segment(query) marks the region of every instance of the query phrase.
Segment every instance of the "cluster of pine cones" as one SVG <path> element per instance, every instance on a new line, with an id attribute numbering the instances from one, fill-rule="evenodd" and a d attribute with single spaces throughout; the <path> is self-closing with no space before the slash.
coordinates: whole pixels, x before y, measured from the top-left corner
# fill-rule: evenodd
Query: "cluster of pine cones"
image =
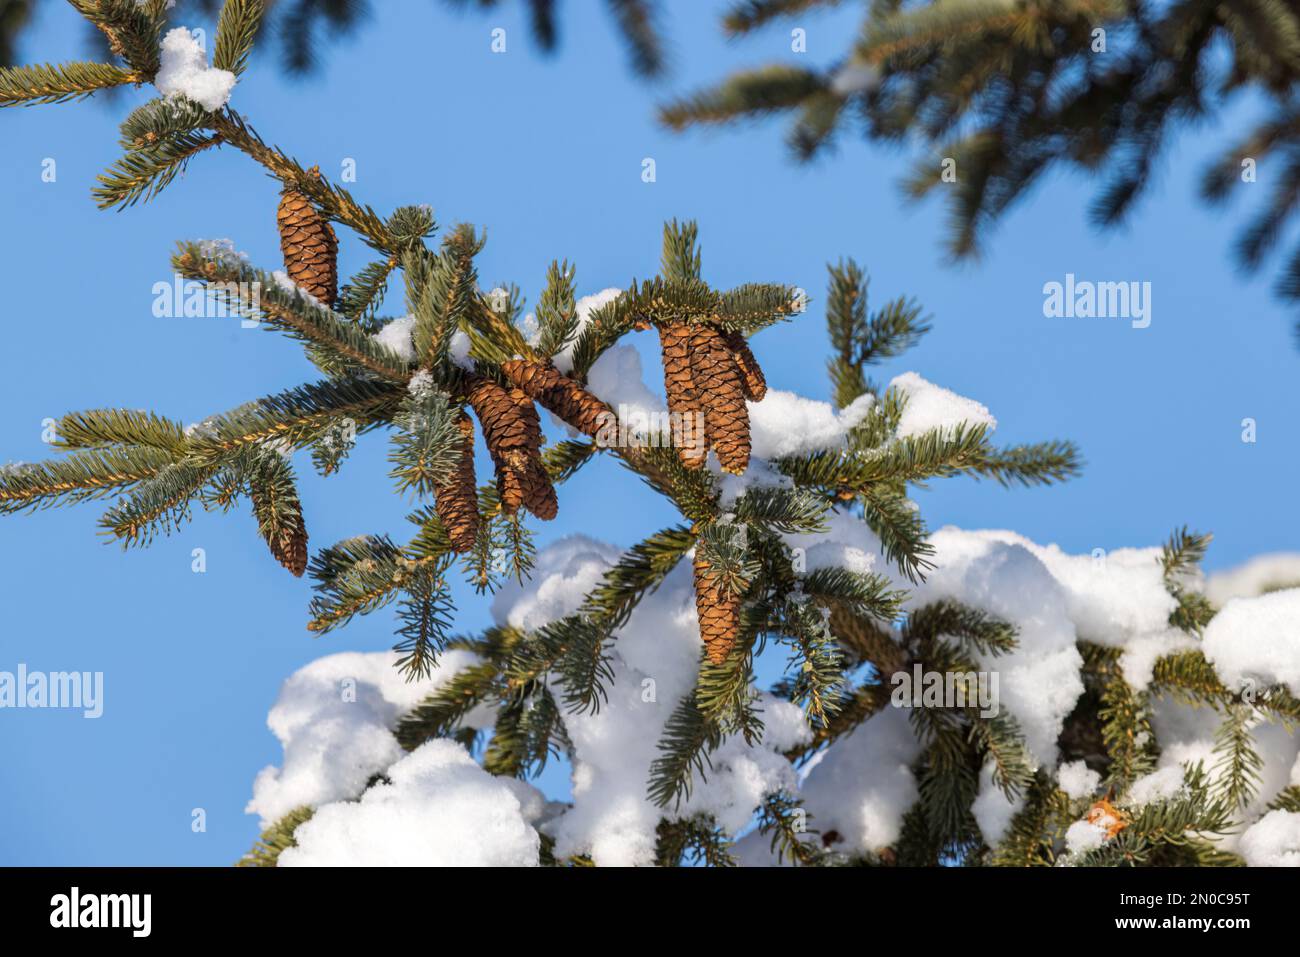
<path id="1" fill-rule="evenodd" d="M 703 468 L 710 449 L 716 453 L 723 472 L 744 474 L 752 452 L 747 401 L 761 401 L 767 390 L 765 378 L 743 335 L 706 321 L 659 324 L 668 408 L 675 422 L 674 438 L 680 460 L 689 469 Z M 523 507 L 544 521 L 557 517 L 557 495 L 541 459 L 542 434 L 535 401 L 587 436 L 597 436 L 610 410 L 601 400 L 548 363 L 516 358 L 501 365 L 508 387 L 478 373 L 465 376 L 465 401 L 478 419 L 494 465 L 501 506 L 508 515 Z M 337 238 L 329 222 L 302 191 L 289 184 L 282 194 L 277 217 L 286 270 L 292 282 L 330 309 L 338 299 Z M 458 464 L 446 483 L 435 490 L 436 509 L 456 553 L 473 550 L 481 528 L 474 460 L 474 425 L 464 408 L 456 417 L 462 443 Z M 707 656 L 715 665 L 724 662 L 739 640 L 742 597 L 719 583 L 697 549 L 694 572 L 697 612 Z M 270 541 L 272 553 L 298 576 L 305 567 L 307 536 L 304 528 L 300 534 Z"/>
<path id="2" fill-rule="evenodd" d="M 745 400 L 760 401 L 766 393 L 766 380 L 742 333 L 723 330 L 709 322 L 659 324 L 668 408 L 678 426 L 678 454 L 683 464 L 692 469 L 702 468 L 710 449 L 716 453 L 723 471 L 738 475 L 745 473 L 751 454 L 750 422 Z"/>
<path id="3" fill-rule="evenodd" d="M 710 450 L 714 451 L 724 472 L 740 475 L 747 470 L 751 454 L 750 425 L 746 401 L 761 401 L 768 391 L 765 378 L 742 333 L 722 329 L 709 322 L 659 324 L 658 329 L 662 350 L 667 403 L 676 424 L 679 460 L 689 469 L 702 468 Z M 721 666 L 740 640 L 742 596 L 714 579 L 708 562 L 697 548 L 693 571 L 698 621 L 709 661 Z"/>

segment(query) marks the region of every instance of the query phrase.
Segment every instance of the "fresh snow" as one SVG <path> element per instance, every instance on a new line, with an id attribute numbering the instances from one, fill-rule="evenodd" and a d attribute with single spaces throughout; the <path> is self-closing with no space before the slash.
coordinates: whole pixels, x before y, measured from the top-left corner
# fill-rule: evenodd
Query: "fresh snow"
<path id="1" fill-rule="evenodd" d="M 553 358 L 554 367 L 566 375 L 573 371 L 573 349 L 578 337 L 590 322 L 592 313 L 618 298 L 624 290 L 617 288 L 607 288 L 597 293 L 579 298 L 575 304 L 577 319 L 577 325 L 573 336 Z M 534 315 L 530 314 L 524 320 L 525 328 L 533 330 L 530 344 L 535 345 L 540 331 Z"/>
<path id="2" fill-rule="evenodd" d="M 1238 567 L 1209 575 L 1206 581 L 1204 590 L 1207 598 L 1216 606 L 1220 607 L 1233 598 L 1251 598 L 1273 591 L 1300 586 L 1300 553 L 1273 553 L 1258 556 Z"/>
<path id="3" fill-rule="evenodd" d="M 318 659 L 298 671 L 286 681 L 268 717 L 268 726 L 284 747 L 282 767 L 268 766 L 257 775 L 247 812 L 259 814 L 264 828 L 300 806 L 354 799 L 361 794 L 370 778 L 394 764 L 404 754 L 392 730 L 399 719 L 460 670 L 477 662 L 477 657 L 465 651 L 451 651 L 440 656 L 439 664 L 430 677 L 410 684 L 395 666 L 398 657 L 392 652 L 335 654 Z"/>
<path id="4" fill-rule="evenodd" d="M 1230 600 L 1211 621 L 1205 631 L 1203 645 L 1204 653 L 1230 687 L 1242 688 L 1248 679 L 1261 686 L 1284 683 L 1293 695 L 1300 695 L 1300 587 L 1268 593 L 1255 598 Z"/>
<path id="5" fill-rule="evenodd" d="M 452 335 L 449 345 L 449 351 L 452 362 L 459 367 L 467 371 L 474 371 L 475 363 L 470 357 L 471 339 L 463 330 L 457 329 Z"/>
<path id="6" fill-rule="evenodd" d="M 1077 800 L 1091 797 L 1096 791 L 1100 785 L 1100 773 L 1089 769 L 1083 761 L 1076 761 L 1062 764 L 1058 771 L 1058 783 L 1061 789 L 1072 799 Z"/>
<path id="7" fill-rule="evenodd" d="M 972 813 L 986 843 L 994 847 L 1005 837 L 1014 817 L 1024 807 L 1025 799 L 1023 792 L 1009 799 L 995 781 L 993 775 L 993 766 L 990 762 L 982 769 L 980 789 L 972 806 Z"/>
<path id="8" fill-rule="evenodd" d="M 812 758 L 804 768 L 800 792 L 807 812 L 823 835 L 835 830 L 843 839 L 837 850 L 876 852 L 894 843 L 901 833 L 903 818 L 919 795 L 911 767 L 922 751 L 904 709 L 886 708 Z"/>
<path id="9" fill-rule="evenodd" d="M 1074 854 L 1081 854 L 1102 846 L 1108 840 L 1106 827 L 1101 823 L 1093 823 L 1086 820 L 1074 822 L 1067 830 L 1065 836 L 1066 850 Z"/>
<path id="10" fill-rule="evenodd" d="M 1182 767 L 1169 765 L 1139 778 L 1130 786 L 1125 803 L 1135 808 L 1139 808 L 1173 799 L 1183 790 L 1184 776 Z"/>
<path id="11" fill-rule="evenodd" d="M 412 314 L 408 316 L 392 319 L 373 335 L 372 339 L 388 349 L 406 362 L 413 362 L 416 358 L 416 352 L 412 336 L 416 320 Z"/>
<path id="12" fill-rule="evenodd" d="M 665 399 L 648 388 L 644 381 L 641 356 L 632 345 L 617 344 L 607 350 L 593 363 L 588 375 L 587 389 L 612 408 L 618 416 L 621 424 L 630 431 L 648 438 L 654 435 L 667 436 L 669 423 Z"/>
<path id="13" fill-rule="evenodd" d="M 232 72 L 208 66 L 206 53 L 188 28 L 178 27 L 166 33 L 161 45 L 161 66 L 155 80 L 156 87 L 163 96 L 171 98 L 182 96 L 200 105 L 211 113 L 227 106 L 237 79 Z"/>
<path id="14" fill-rule="evenodd" d="M 1300 867 L 1300 813 L 1275 810 L 1269 812 L 1244 832 L 1240 844 L 1241 852 L 1249 866 L 1268 867 Z"/>
<path id="15" fill-rule="evenodd" d="M 525 807 L 540 809 L 545 803 L 529 785 L 488 774 L 458 743 L 438 739 L 429 741 L 391 766 L 386 773 L 390 783 L 379 783 L 365 792 L 360 801 L 333 802 L 317 809 L 313 817 L 294 832 L 297 846 L 281 852 L 279 866 L 537 866 L 540 837 L 526 816 Z M 517 788 L 535 792 L 521 802 Z"/>
<path id="16" fill-rule="evenodd" d="M 487 776 L 457 744 L 437 740 L 405 755 L 392 732 L 400 717 L 478 658 L 464 650 L 445 653 L 429 678 L 409 685 L 395 667 L 392 653 L 331 655 L 303 668 L 287 681 L 267 721 L 284 748 L 284 761 L 259 773 L 248 809 L 268 824 L 301 805 L 318 809 L 283 863 L 536 863 L 538 834 L 554 840 L 557 856 L 586 855 L 600 865 L 652 864 L 659 819 L 709 814 L 726 835 L 741 836 L 734 852 L 745 863 L 773 864 L 767 838 L 749 833 L 755 809 L 777 790 L 793 794 L 836 853 L 875 853 L 895 842 L 918 790 L 912 767 L 922 751 L 905 709 L 887 707 L 795 769 L 783 755 L 812 733 L 798 707 L 755 689 L 767 730 L 757 743 L 730 736 L 711 756 L 712 768 L 680 805 L 664 810 L 650 802 L 645 787 L 668 717 L 695 685 L 701 649 L 688 554 L 634 610 L 609 647 L 608 699 L 598 711 L 565 715 L 572 746 L 572 802 L 552 804 L 526 784 Z M 1167 623 L 1175 605 L 1165 586 L 1157 548 L 1117 548 L 1076 555 L 1008 531 L 942 528 L 930 534 L 934 567 L 919 586 L 907 581 L 884 557 L 878 536 L 849 510 L 831 510 L 823 533 L 782 535 L 807 572 L 832 566 L 881 575 L 911 592 L 907 609 L 950 598 L 1008 621 L 1017 628 L 1018 646 L 1007 655 L 973 654 L 976 666 L 999 677 L 997 705 L 1020 723 L 1032 765 L 1054 768 L 1062 725 L 1082 694 L 1080 639 L 1117 648 L 1127 681 L 1146 689 L 1157 657 L 1199 644 Z M 1283 683 L 1300 694 L 1300 589 L 1230 600 L 1199 643 L 1226 682 Z M 873 409 L 868 396 L 837 412 L 831 405 L 771 389 L 763 402 L 750 404 L 756 454 L 745 477 L 715 475 L 725 507 L 757 486 L 790 484 L 770 464 L 774 457 L 844 447 L 850 433 Z M 570 535 L 539 551 L 531 578 L 502 586 L 490 606 L 495 623 L 531 630 L 576 613 L 623 550 L 582 535 Z M 1267 803 L 1287 783 L 1300 783 L 1300 739 L 1278 725 L 1262 722 L 1251 730 L 1264 763 L 1257 793 L 1242 811 L 1243 828 L 1211 840 L 1256 862 L 1297 862 L 1295 816 L 1268 811 Z M 1214 738 L 1221 715 L 1164 697 L 1152 701 L 1152 724 L 1162 748 L 1156 767 L 1112 800 L 1131 810 L 1179 795 L 1188 766 L 1200 763 L 1216 785 Z M 909 374 L 893 381 L 909 398 L 899 435 L 916 435 L 966 422 L 994 425 L 985 408 Z M 663 413 L 663 399 L 645 384 L 639 353 L 621 344 L 605 353 L 590 372 L 593 392 L 630 415 Z M 990 845 L 1003 838 L 1023 798 L 1007 799 L 984 768 L 972 813 Z M 1102 784 L 1098 774 L 1076 760 L 1057 769 L 1057 784 L 1075 802 L 1092 799 Z M 398 354 L 413 357 L 411 316 L 388 323 L 375 338 Z M 1080 820 L 1065 835 L 1071 857 L 1104 843 L 1105 829 Z M 496 716 L 484 705 L 467 716 L 465 727 L 488 729 Z M 617 292 L 582 299 L 584 316 Z M 390 782 L 365 787 L 379 773 Z"/>
<path id="17" fill-rule="evenodd" d="M 335 654 L 305 667 L 287 682 L 268 722 L 286 749 L 283 766 L 259 774 L 249 810 L 269 823 L 302 804 L 320 808 L 313 828 L 286 864 L 461 861 L 534 862 L 536 853 L 525 825 L 554 839 L 558 856 L 583 854 L 604 865 L 641 865 L 653 862 L 656 826 L 663 813 L 645 795 L 649 769 L 672 708 L 693 687 L 700 649 L 688 555 L 637 607 L 611 646 L 608 698 L 599 711 L 565 717 L 574 748 L 571 805 L 549 804 L 525 786 L 492 780 L 464 761 L 403 754 L 391 731 L 402 714 L 476 658 L 467 652 L 447 652 L 430 679 L 409 686 L 392 666 L 392 654 Z M 949 527 L 931 535 L 936 567 L 917 591 L 911 606 L 950 597 L 1006 619 L 1018 627 L 1020 647 L 1006 656 L 977 656 L 977 664 L 1000 675 L 1000 705 L 1018 719 L 1035 762 L 1053 764 L 1061 725 L 1082 691 L 1076 639 L 1105 622 L 1117 631 L 1111 643 L 1144 643 L 1169 609 L 1157 598 L 1154 550 L 1123 552 L 1110 567 L 1001 531 L 971 532 Z M 732 736 L 711 757 L 713 770 L 669 816 L 711 815 L 726 834 L 743 835 L 764 796 L 780 790 L 795 794 L 821 834 L 837 833 L 830 849 L 840 853 L 875 853 L 895 842 L 918 790 L 911 767 L 922 751 L 904 709 L 886 708 L 796 770 L 782 755 L 811 733 L 797 707 L 758 691 L 767 731 L 757 746 Z M 622 551 L 576 534 L 540 551 L 532 579 L 503 586 L 492 603 L 495 622 L 532 630 L 576 612 Z M 1152 722 L 1163 747 L 1158 766 L 1114 800 L 1131 810 L 1179 795 L 1187 765 L 1202 763 L 1214 783 L 1216 713 L 1160 697 L 1153 702 Z M 1289 861 L 1288 852 L 1267 850 L 1290 821 L 1266 815 L 1268 799 L 1300 775 L 1300 741 L 1277 725 L 1262 723 L 1252 731 L 1264 762 L 1258 794 L 1243 811 L 1243 831 L 1213 838 L 1222 848 L 1261 860 Z M 902 584 L 880 555 L 880 543 L 862 521 L 835 512 L 825 533 L 784 536 L 789 546 L 802 549 L 809 570 L 834 565 L 886 573 Z M 985 768 L 973 811 L 986 842 L 1002 839 L 1023 798 L 1006 799 Z M 1080 761 L 1059 768 L 1058 785 L 1074 800 L 1094 797 L 1101 779 Z M 1244 601 L 1222 640 L 1207 629 L 1207 651 L 1232 638 L 1237 615 L 1274 620 L 1269 606 L 1291 597 L 1278 593 Z M 1067 850 L 1076 856 L 1105 842 L 1104 829 L 1080 820 L 1066 833 Z M 745 863 L 774 864 L 766 842 L 751 835 L 740 839 L 735 852 Z M 478 850 L 458 846 L 450 834 L 476 827 Z M 466 726 L 486 729 L 494 717 L 486 706 L 472 713 Z M 382 771 L 394 783 L 378 786 L 357 804 L 367 781 Z M 398 819 L 416 835 L 407 846 L 396 839 Z M 1134 587 L 1127 593 L 1115 587 L 1112 575 L 1127 574 Z M 1254 643 L 1255 655 L 1271 661 L 1269 647 Z"/>
<path id="18" fill-rule="evenodd" d="M 771 459 L 843 447 L 849 432 L 866 418 L 874 404 L 874 397 L 868 392 L 838 413 L 829 403 L 805 398 L 790 392 L 769 389 L 762 402 L 748 402 L 751 428 L 752 454 L 761 459 Z"/>
<path id="19" fill-rule="evenodd" d="M 907 397 L 897 432 L 899 437 L 918 437 L 934 429 L 949 433 L 962 424 L 972 427 L 983 425 L 991 432 L 997 425 L 996 420 L 985 406 L 927 381 L 915 372 L 908 372 L 894 378 L 888 386 Z"/>

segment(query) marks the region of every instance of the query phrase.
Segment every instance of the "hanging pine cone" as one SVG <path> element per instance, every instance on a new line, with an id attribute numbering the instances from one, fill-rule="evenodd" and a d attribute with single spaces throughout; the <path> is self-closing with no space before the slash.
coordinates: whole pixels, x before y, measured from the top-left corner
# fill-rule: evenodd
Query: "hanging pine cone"
<path id="1" fill-rule="evenodd" d="M 522 479 L 525 507 L 538 518 L 544 521 L 554 520 L 558 513 L 558 498 L 554 487 L 539 455 L 534 453 L 528 457 L 523 467 Z"/>
<path id="2" fill-rule="evenodd" d="M 511 469 L 516 472 L 522 492 L 522 504 L 538 518 L 545 521 L 553 520 L 558 515 L 558 501 L 556 493 L 540 458 L 540 447 L 542 442 L 540 420 L 532 400 L 521 389 L 513 388 L 508 391 L 520 417 L 529 424 L 530 443 L 524 449 L 508 452 Z"/>
<path id="3" fill-rule="evenodd" d="M 694 582 L 698 621 L 708 660 L 715 665 L 721 665 L 739 641 L 740 625 L 741 596 L 715 582 L 708 574 L 710 567 L 707 561 L 701 558 L 697 547 L 694 563 Z"/>
<path id="4" fill-rule="evenodd" d="M 692 374 L 691 350 L 692 346 L 692 327 L 683 323 L 659 326 L 668 409 L 678 424 L 673 442 L 677 445 L 679 459 L 687 468 L 698 469 L 704 465 L 708 450 L 706 442 L 707 431 L 701 435 L 698 425 L 703 414 L 702 398 Z"/>
<path id="5" fill-rule="evenodd" d="M 746 398 L 751 401 L 760 402 L 766 394 L 767 388 L 765 377 L 743 334 L 737 331 L 728 331 L 723 334 L 726 346 L 731 351 L 741 375 Z"/>
<path id="6" fill-rule="evenodd" d="M 699 323 L 690 326 L 690 366 L 692 382 L 704 406 L 704 426 L 709 445 L 717 455 L 723 472 L 739 475 L 746 471 L 751 453 L 750 425 L 746 401 L 746 392 L 740 369 L 721 332 L 711 324 Z"/>
<path id="7" fill-rule="evenodd" d="M 289 524 L 281 528 L 269 538 L 268 544 L 273 555 L 281 565 L 287 569 L 296 577 L 302 577 L 308 565 L 308 537 L 304 521 L 301 513 L 294 513 Z"/>
<path id="8" fill-rule="evenodd" d="M 338 240 L 332 227 L 304 193 L 290 186 L 284 190 L 278 209 L 277 219 L 286 271 L 293 282 L 328 308 L 332 308 L 337 300 L 337 268 Z M 319 175 L 318 170 L 313 166 L 312 174 Z"/>
<path id="9" fill-rule="evenodd" d="M 487 446 L 493 458 L 502 505 L 507 514 L 513 514 L 523 504 L 545 521 L 554 518 L 557 511 L 554 489 L 540 462 L 541 430 L 536 410 L 528 396 L 517 388 L 506 390 L 495 382 L 480 376 L 469 376 L 467 398 L 479 419 Z"/>
<path id="10" fill-rule="evenodd" d="M 610 412 L 608 406 L 576 382 L 553 367 L 539 362 L 523 360 L 509 360 L 501 366 L 503 373 L 518 388 L 570 426 L 591 437 L 596 437 Z"/>
<path id="11" fill-rule="evenodd" d="M 435 490 L 436 509 L 455 552 L 462 553 L 472 550 L 476 543 L 480 521 L 477 503 L 477 488 L 474 464 L 474 433 L 472 419 L 462 409 L 457 418 L 457 423 L 463 443 L 458 464 L 448 482 Z"/>

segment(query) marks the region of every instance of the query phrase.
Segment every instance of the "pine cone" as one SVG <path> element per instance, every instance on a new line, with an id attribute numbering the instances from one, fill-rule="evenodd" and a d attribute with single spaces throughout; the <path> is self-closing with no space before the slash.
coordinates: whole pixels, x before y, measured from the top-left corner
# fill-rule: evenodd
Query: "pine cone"
<path id="1" fill-rule="evenodd" d="M 728 331 L 723 334 L 726 345 L 731 352 L 742 377 L 746 398 L 751 401 L 760 402 L 766 394 L 767 386 L 764 375 L 743 334 L 737 331 Z"/>
<path id="2" fill-rule="evenodd" d="M 272 536 L 268 544 L 273 555 L 281 565 L 287 569 L 296 577 L 302 577 L 308 564 L 308 537 L 302 514 L 298 513 L 293 516 L 291 524 Z"/>
<path id="3" fill-rule="evenodd" d="M 554 518 L 557 511 L 554 489 L 540 461 L 541 430 L 539 418 L 532 402 L 524 392 L 516 388 L 507 390 L 491 380 L 478 376 L 469 376 L 467 380 L 468 400 L 480 420 L 485 440 L 494 461 L 503 509 L 511 515 L 523 504 L 545 521 Z"/>
<path id="4" fill-rule="evenodd" d="M 698 469 L 704 465 L 708 450 L 706 430 L 702 435 L 698 425 L 702 416 L 701 397 L 692 374 L 691 352 L 692 348 L 692 328 L 683 322 L 659 327 L 668 409 L 677 423 L 674 438 L 680 460 L 687 468 Z"/>
<path id="5" fill-rule="evenodd" d="M 611 410 L 603 402 L 576 382 L 553 367 L 539 362 L 520 360 L 509 360 L 501 366 L 503 372 L 514 385 L 566 423 L 582 433 L 595 439 Z"/>
<path id="6" fill-rule="evenodd" d="M 523 470 L 522 479 L 524 490 L 524 506 L 538 518 L 544 521 L 550 521 L 556 518 L 558 511 L 558 499 L 554 487 L 539 455 L 534 454 L 528 457 Z"/>
<path id="7" fill-rule="evenodd" d="M 697 617 L 708 660 L 715 665 L 721 665 L 739 642 L 741 596 L 713 581 L 708 574 L 710 566 L 706 560 L 700 558 L 698 547 L 694 563 L 694 584 L 696 596 Z"/>
<path id="8" fill-rule="evenodd" d="M 526 455 L 518 450 L 512 450 L 501 456 L 494 456 L 498 492 L 504 513 L 508 515 L 515 515 L 524 504 L 527 493 L 524 484 L 526 460 Z"/>
<path id="9" fill-rule="evenodd" d="M 462 410 L 458 416 L 457 423 L 463 441 L 460 460 L 448 482 L 435 490 L 437 512 L 455 552 L 462 553 L 472 550 L 476 543 L 479 526 L 476 478 L 474 464 L 474 433 L 472 419 Z"/>
<path id="10" fill-rule="evenodd" d="M 327 307 L 332 308 L 337 300 L 337 267 L 338 241 L 332 226 L 321 214 L 305 194 L 289 186 L 283 193 L 278 210 L 277 219 L 286 271 L 293 282 Z"/>
<path id="11" fill-rule="evenodd" d="M 705 407 L 704 426 L 709 445 L 717 455 L 723 471 L 738 475 L 746 471 L 751 453 L 750 424 L 745 398 L 746 392 L 740 369 L 721 332 L 711 324 L 699 323 L 690 327 L 690 365 L 692 381 Z"/>

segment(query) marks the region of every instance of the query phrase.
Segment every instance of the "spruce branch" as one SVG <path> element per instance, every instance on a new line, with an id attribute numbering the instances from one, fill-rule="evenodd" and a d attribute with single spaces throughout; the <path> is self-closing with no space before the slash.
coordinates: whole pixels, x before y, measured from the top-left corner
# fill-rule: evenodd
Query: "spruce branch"
<path id="1" fill-rule="evenodd" d="M 297 828 L 313 817 L 315 812 L 313 808 L 304 806 L 290 812 L 263 831 L 251 850 L 235 864 L 240 867 L 275 867 L 282 852 L 297 845 L 295 834 Z"/>
<path id="2" fill-rule="evenodd" d="M 310 299 L 296 289 L 286 289 L 272 276 L 229 256 L 211 252 L 198 243 L 181 243 L 172 258 L 173 267 L 185 278 L 206 282 L 213 295 L 235 305 L 268 325 L 322 350 L 346 366 L 353 366 L 392 382 L 406 384 L 412 371 L 406 361 L 366 334 L 362 328 Z M 256 290 L 258 298 L 256 303 L 247 300 L 249 290 Z"/>
<path id="3" fill-rule="evenodd" d="M 689 125 L 703 123 L 716 124 L 729 123 L 741 118 L 756 118 L 797 106 L 811 96 L 828 88 L 827 79 L 815 71 L 783 65 L 773 65 L 736 74 L 714 89 L 700 92 L 662 106 L 659 110 L 659 120 L 671 129 L 680 130 Z"/>
<path id="4" fill-rule="evenodd" d="M 205 124 L 208 114 L 201 106 L 187 99 L 156 97 L 134 109 L 121 124 L 119 142 L 123 149 L 130 151 L 151 149 L 166 141 L 201 130 Z"/>
<path id="5" fill-rule="evenodd" d="M 967 467 L 969 474 L 982 478 L 991 478 L 1005 488 L 1015 484 L 1025 487 L 1045 486 L 1065 481 L 1080 474 L 1082 470 L 1082 462 L 1076 444 L 1058 440 L 1028 445 L 1023 445 L 999 450 L 990 448 Z"/>
<path id="6" fill-rule="evenodd" d="M 97 177 L 99 185 L 92 191 L 97 205 L 102 209 L 116 208 L 123 209 L 154 198 L 185 170 L 190 159 L 222 141 L 219 135 L 203 135 L 196 132 L 183 132 L 161 139 L 149 147 L 130 152 L 113 164 L 106 172 Z"/>
<path id="7" fill-rule="evenodd" d="M 55 447 L 64 449 L 77 450 L 123 445 L 128 446 L 142 446 L 174 454 L 181 454 L 186 449 L 187 437 L 180 423 L 159 416 L 155 413 L 123 409 L 107 409 L 70 413 L 60 419 L 56 427 Z"/>
<path id="8" fill-rule="evenodd" d="M 396 666 L 411 681 L 429 677 L 437 662 L 437 657 L 448 641 L 447 629 L 451 626 L 451 615 L 454 609 L 445 575 L 450 563 L 449 557 L 433 563 L 425 562 L 404 566 L 411 571 L 403 577 L 402 586 L 405 596 L 399 604 L 398 614 L 401 625 L 398 630 L 401 639 L 394 649 L 400 656 Z"/>
<path id="9" fill-rule="evenodd" d="M 841 0 L 734 0 L 723 17 L 723 27 L 726 32 L 734 36 L 748 33 L 756 30 L 779 18 L 790 17 L 823 7 L 832 7 L 838 5 Z"/>
<path id="10" fill-rule="evenodd" d="M 393 466 L 389 476 L 396 480 L 399 493 L 411 491 L 418 497 L 427 496 L 446 483 L 461 459 L 463 440 L 447 396 L 429 389 L 428 393 L 409 394 L 393 422 L 399 427 L 393 438 L 389 460 Z"/>
<path id="11" fill-rule="evenodd" d="M 265 12 L 266 0 L 225 0 L 219 17 L 214 48 L 213 63 L 214 68 L 227 70 L 238 76 L 244 72 Z"/>
<path id="12" fill-rule="evenodd" d="M 1252 729 L 1256 716 L 1255 709 L 1248 705 L 1237 704 L 1229 707 L 1222 723 L 1216 733 L 1215 738 L 1213 774 L 1219 783 L 1219 790 L 1234 810 L 1242 808 L 1254 797 L 1260 785 L 1263 760 L 1256 749 Z"/>
<path id="13" fill-rule="evenodd" d="M 98 448 L 79 451 L 64 458 L 30 465 L 13 465 L 0 468 L 0 515 L 71 502 L 79 502 L 101 498 L 155 477 L 172 463 L 173 455 L 163 450 L 140 446 L 127 446 L 118 448 Z"/>
<path id="14" fill-rule="evenodd" d="M 167 465 L 134 488 L 125 501 L 109 509 L 99 523 L 105 533 L 121 541 L 125 547 L 148 545 L 159 532 L 170 533 L 191 517 L 191 504 L 216 471 L 216 466 L 204 466 L 185 461 Z"/>
<path id="15" fill-rule="evenodd" d="M 395 731 L 399 742 L 405 750 L 411 751 L 430 739 L 450 736 L 464 717 L 481 704 L 492 699 L 499 689 L 499 668 L 495 662 L 484 661 L 460 670 L 447 682 L 412 711 L 402 717 Z"/>
<path id="16" fill-rule="evenodd" d="M 136 73 L 113 65 L 89 62 L 71 62 L 60 65 L 41 65 L 17 67 L 0 67 L 0 107 L 58 103 L 85 98 L 100 90 L 141 82 L 143 78 Z"/>
<path id="17" fill-rule="evenodd" d="M 302 448 L 321 438 L 340 420 L 349 417 L 360 431 L 394 419 L 407 393 L 371 379 L 353 378 L 338 380 L 326 380 L 301 386 L 245 404 L 229 412 L 209 418 L 199 425 L 188 438 L 187 453 L 202 462 L 219 461 L 233 451 L 271 441 L 281 442 L 290 449 Z"/>
<path id="18" fill-rule="evenodd" d="M 547 282 L 537 307 L 537 319 L 539 326 L 537 352 L 541 357 L 552 358 L 572 342 L 578 331 L 578 319 L 575 296 L 575 269 L 567 262 L 552 261 L 548 269 Z"/>
<path id="19" fill-rule="evenodd" d="M 124 59 L 139 76 L 152 80 L 160 67 L 160 41 L 168 4 L 165 0 L 70 0 L 73 6 L 92 24 L 103 33 L 110 49 L 115 55 Z"/>

